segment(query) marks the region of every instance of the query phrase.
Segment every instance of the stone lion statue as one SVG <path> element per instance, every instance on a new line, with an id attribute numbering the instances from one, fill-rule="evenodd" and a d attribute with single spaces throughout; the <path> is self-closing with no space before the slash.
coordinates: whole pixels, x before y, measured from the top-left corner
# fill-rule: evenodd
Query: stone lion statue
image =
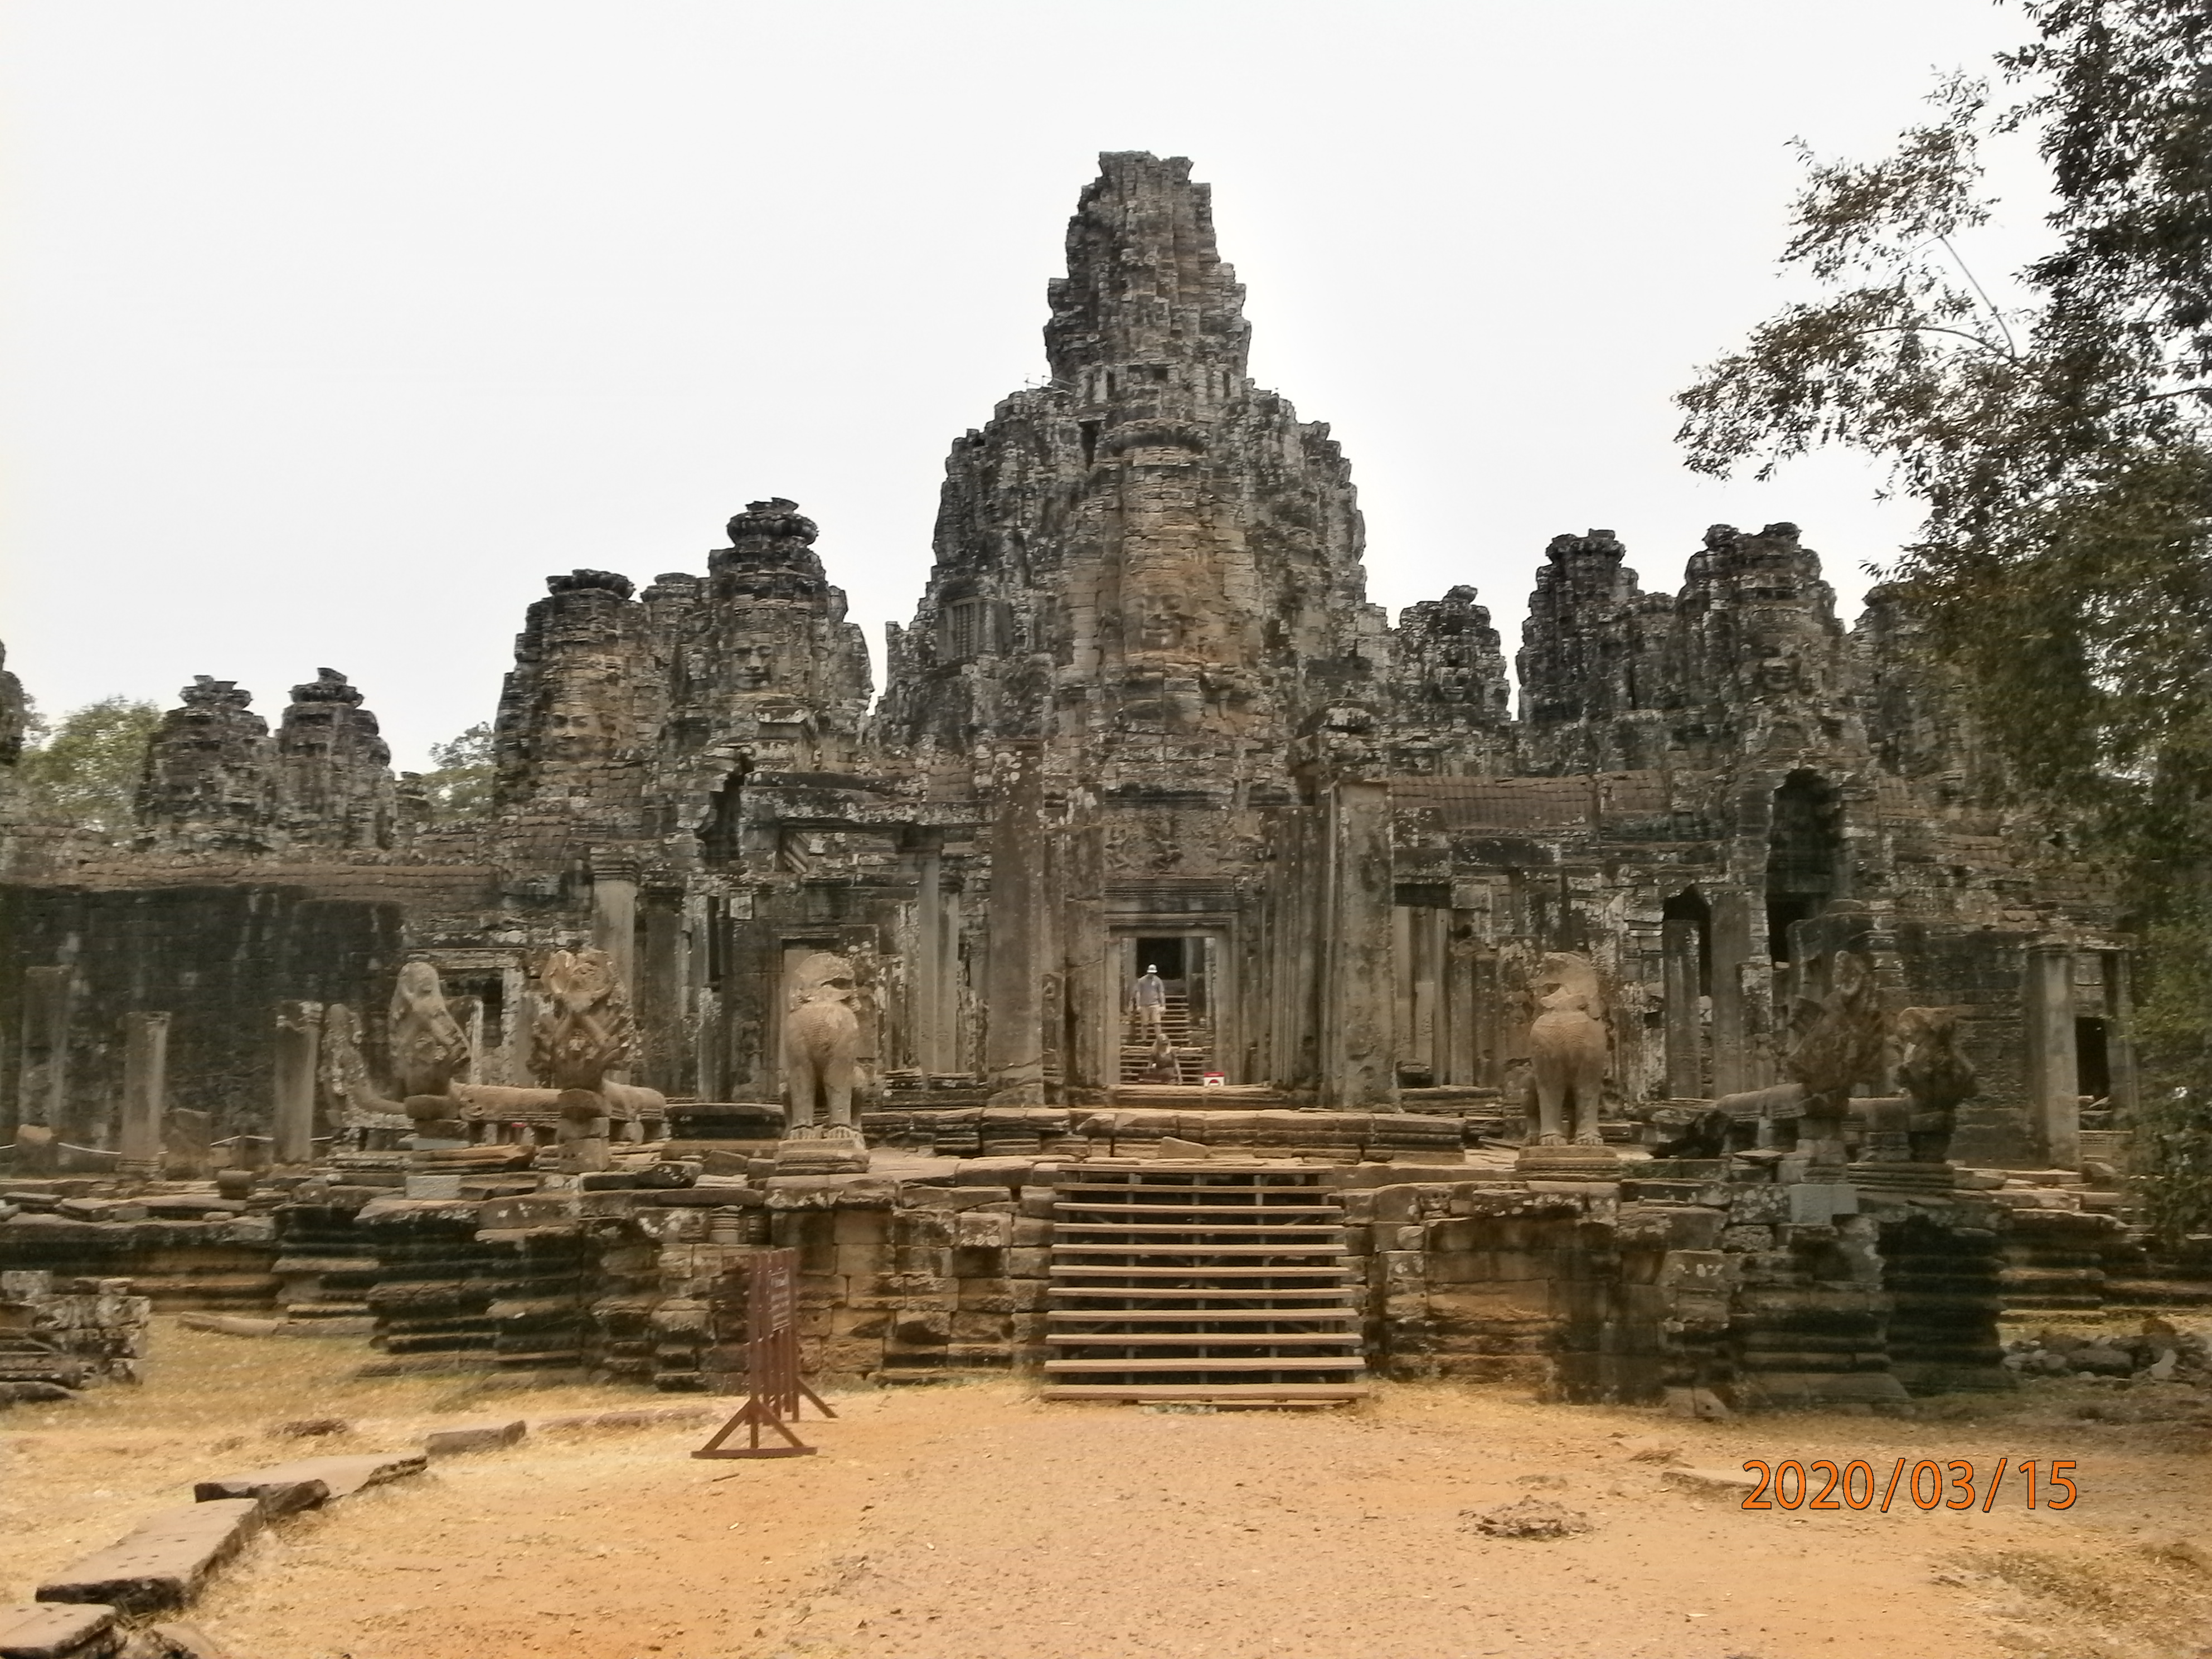
<path id="1" fill-rule="evenodd" d="M 817 951 L 801 959 L 792 974 L 790 998 L 784 1024 L 784 1060 L 789 1103 L 787 1126 L 793 1132 L 813 1127 L 818 1105 L 830 1127 L 853 1127 L 852 1097 L 860 1043 L 859 1019 L 851 1004 L 856 983 L 852 963 L 839 955 Z"/>
<path id="2" fill-rule="evenodd" d="M 1572 953 L 1553 953 L 1543 958 L 1533 986 L 1538 1010 L 1528 1034 L 1540 1146 L 1559 1146 L 1571 1135 L 1576 1146 L 1595 1146 L 1603 1144 L 1599 1122 L 1602 1085 L 1607 1066 L 1608 1047 L 1596 969 L 1586 957 Z"/>
<path id="3" fill-rule="evenodd" d="M 607 952 L 593 947 L 574 951 L 556 951 L 540 969 L 541 1004 L 532 1030 L 532 1067 L 542 1084 L 555 1090 L 601 1092 L 606 1072 L 626 1064 L 634 1046 L 635 1024 L 627 995 Z"/>

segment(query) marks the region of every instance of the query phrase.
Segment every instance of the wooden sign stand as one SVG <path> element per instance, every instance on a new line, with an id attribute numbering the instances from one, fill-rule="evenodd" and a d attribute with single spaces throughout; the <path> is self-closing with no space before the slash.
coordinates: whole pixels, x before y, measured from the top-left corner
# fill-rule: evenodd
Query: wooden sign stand
<path id="1" fill-rule="evenodd" d="M 799 1418 L 802 1401 L 810 1401 L 827 1419 L 837 1414 L 799 1378 L 796 1311 L 797 1250 L 786 1249 L 747 1253 L 747 1399 L 741 1408 L 692 1457 L 721 1459 L 797 1456 L 813 1454 L 817 1449 L 802 1442 L 787 1425 Z M 725 1444 L 743 1429 L 747 1443 L 741 1446 Z M 764 1431 L 780 1437 L 783 1444 L 763 1443 Z"/>

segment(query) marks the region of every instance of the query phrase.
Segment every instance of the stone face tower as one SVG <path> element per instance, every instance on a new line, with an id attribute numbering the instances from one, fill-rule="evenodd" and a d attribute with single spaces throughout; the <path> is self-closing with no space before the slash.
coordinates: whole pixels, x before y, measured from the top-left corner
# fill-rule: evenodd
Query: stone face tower
<path id="1" fill-rule="evenodd" d="M 274 804 L 278 823 L 291 841 L 368 849 L 389 847 L 393 838 L 396 799 L 389 752 L 374 715 L 363 707 L 363 696 L 337 670 L 321 668 L 315 680 L 295 685 L 274 740 Z"/>
<path id="2" fill-rule="evenodd" d="M 159 845 L 213 850 L 262 848 L 268 843 L 267 721 L 250 710 L 252 694 L 232 683 L 201 675 L 179 692 L 183 705 L 167 713 L 149 744 L 137 800 L 137 816 L 150 841 Z"/>
<path id="3" fill-rule="evenodd" d="M 1054 752 L 1052 769 L 1092 776 L 1111 791 L 1157 784 L 1282 787 L 1288 738 L 1329 702 L 1381 696 L 1383 617 L 1364 600 L 1361 526 L 1346 462 L 1323 425 L 1300 422 L 1288 402 L 1249 380 L 1242 288 L 1216 248 L 1207 186 L 1191 183 L 1186 160 L 1107 154 L 1068 228 L 1068 275 L 1050 283 L 1046 340 L 1053 382 L 1004 401 L 989 425 L 955 444 L 938 518 L 935 567 L 912 629 L 894 635 L 884 733 L 927 757 L 957 756 L 996 738 L 1043 738 Z"/>

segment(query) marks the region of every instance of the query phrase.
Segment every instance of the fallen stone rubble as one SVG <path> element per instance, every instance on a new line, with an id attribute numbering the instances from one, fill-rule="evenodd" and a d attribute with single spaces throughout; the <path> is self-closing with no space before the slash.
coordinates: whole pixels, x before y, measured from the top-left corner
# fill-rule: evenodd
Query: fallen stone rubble
<path id="1" fill-rule="evenodd" d="M 2179 1382 L 2212 1388 L 2212 1344 L 2203 1335 L 2154 1316 L 2144 1319 L 2142 1331 L 2131 1336 L 2087 1335 L 2051 1329 L 2007 1343 L 2003 1366 L 2022 1376 L 2082 1379 L 2138 1378 L 2153 1382 Z"/>

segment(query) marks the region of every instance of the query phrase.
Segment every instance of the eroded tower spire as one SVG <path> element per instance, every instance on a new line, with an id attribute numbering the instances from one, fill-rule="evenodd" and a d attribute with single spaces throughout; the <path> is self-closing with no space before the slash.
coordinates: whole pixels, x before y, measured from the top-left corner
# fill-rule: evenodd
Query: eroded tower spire
<path id="1" fill-rule="evenodd" d="M 1240 377 L 1245 373 L 1250 328 L 1243 314 L 1243 289 L 1218 253 L 1212 216 L 1210 185 L 1191 182 L 1189 160 L 1139 152 L 1108 152 L 1100 156 L 1101 173 L 1083 192 L 1066 234 L 1068 274 L 1048 287 L 1052 314 L 1044 334 L 1054 379 L 1074 383 L 1090 371 L 1203 367 Z"/>

